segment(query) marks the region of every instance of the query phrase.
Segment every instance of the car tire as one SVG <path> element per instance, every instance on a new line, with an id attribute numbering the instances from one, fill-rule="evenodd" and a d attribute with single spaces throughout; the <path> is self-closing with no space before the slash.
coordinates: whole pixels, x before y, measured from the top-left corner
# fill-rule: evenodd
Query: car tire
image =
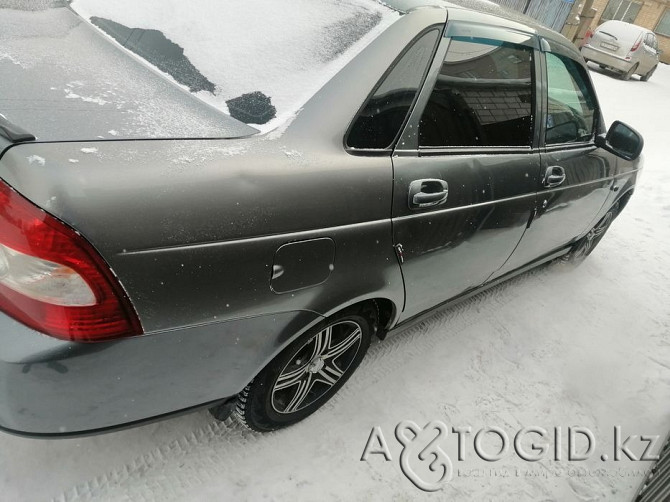
<path id="1" fill-rule="evenodd" d="M 642 76 L 641 77 L 641 81 L 645 81 L 645 82 L 649 80 L 655 71 L 657 67 L 657 65 L 653 66 L 648 73 Z"/>
<path id="2" fill-rule="evenodd" d="M 239 395 L 235 412 L 239 420 L 250 429 L 261 432 L 276 430 L 294 424 L 313 413 L 332 397 L 354 372 L 367 352 L 378 317 L 376 306 L 373 304 L 349 308 L 319 324 L 293 342 L 265 367 Z"/>
<path id="3" fill-rule="evenodd" d="M 635 63 L 628 71 L 622 74 L 622 80 L 627 81 L 636 73 L 639 65 L 639 63 Z"/>
<path id="4" fill-rule="evenodd" d="M 618 209 L 618 204 L 614 204 L 607 212 L 587 234 L 573 245 L 569 253 L 563 257 L 563 261 L 575 265 L 581 264 L 602 239 L 617 215 Z"/>

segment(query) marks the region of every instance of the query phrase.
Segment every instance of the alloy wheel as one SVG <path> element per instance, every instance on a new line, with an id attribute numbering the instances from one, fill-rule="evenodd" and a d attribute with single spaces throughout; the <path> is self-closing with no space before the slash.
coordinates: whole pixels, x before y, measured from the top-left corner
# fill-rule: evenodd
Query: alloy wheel
<path id="1" fill-rule="evenodd" d="M 277 378 L 272 389 L 271 403 L 275 412 L 282 414 L 293 413 L 303 409 L 323 397 L 344 375 L 355 358 L 361 346 L 362 338 L 362 327 L 352 320 L 345 320 L 331 325 L 320 331 L 299 348 L 284 367 Z"/>
<path id="2" fill-rule="evenodd" d="M 588 256 L 593 249 L 603 236 L 613 220 L 613 212 L 609 211 L 597 225 L 589 231 L 589 233 L 584 237 L 579 245 L 574 252 L 573 259 L 580 260 Z"/>

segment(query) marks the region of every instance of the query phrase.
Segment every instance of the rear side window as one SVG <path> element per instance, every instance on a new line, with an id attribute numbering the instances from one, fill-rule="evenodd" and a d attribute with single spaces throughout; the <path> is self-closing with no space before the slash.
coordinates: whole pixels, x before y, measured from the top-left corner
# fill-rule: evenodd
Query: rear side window
<path id="1" fill-rule="evenodd" d="M 354 148 L 369 149 L 385 149 L 391 146 L 398 135 L 412 105 L 415 99 L 419 88 L 424 78 L 440 33 L 437 28 L 422 35 L 405 53 L 381 82 L 378 87 L 359 113 L 350 130 L 347 140 L 347 146 Z"/>
<path id="2" fill-rule="evenodd" d="M 436 83 L 420 121 L 419 145 L 423 147 L 472 147 L 519 146 L 530 147 L 532 143 L 533 118 L 533 48 L 501 41 L 453 37 Z"/>
<path id="3" fill-rule="evenodd" d="M 658 47 L 656 39 L 653 34 L 649 33 L 648 33 L 645 38 L 645 44 L 653 49 L 658 49 Z"/>
<path id="4" fill-rule="evenodd" d="M 545 139 L 545 144 L 554 144 L 589 141 L 593 134 L 595 114 L 595 100 L 583 68 L 572 59 L 548 52 L 546 56 L 547 66 L 547 82 L 548 88 L 547 119 Z"/>

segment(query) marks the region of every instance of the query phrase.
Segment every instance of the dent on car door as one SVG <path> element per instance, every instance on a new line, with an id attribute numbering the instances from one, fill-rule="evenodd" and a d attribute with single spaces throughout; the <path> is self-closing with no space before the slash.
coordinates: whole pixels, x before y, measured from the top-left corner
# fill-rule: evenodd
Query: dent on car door
<path id="1" fill-rule="evenodd" d="M 393 219 L 394 241 L 400 252 L 407 299 L 400 320 L 409 318 L 467 290 L 479 286 L 506 261 L 523 235 L 533 207 L 540 159 L 537 151 L 533 117 L 536 91 L 535 38 L 528 34 L 450 21 L 418 100 L 394 153 L 394 182 Z"/>
<path id="2" fill-rule="evenodd" d="M 594 139 L 599 130 L 600 114 L 595 94 L 586 70 L 581 64 L 571 57 L 571 53 L 557 44 L 552 44 L 551 49 L 542 54 L 546 83 L 543 94 L 544 121 L 542 133 L 545 146 L 541 154 L 542 173 L 537 188 L 538 192 L 537 203 L 534 216 L 522 240 L 510 259 L 494 276 L 497 277 L 568 245 L 593 225 L 601 209 L 611 195 L 612 179 L 616 165 L 616 157 L 595 146 Z"/>

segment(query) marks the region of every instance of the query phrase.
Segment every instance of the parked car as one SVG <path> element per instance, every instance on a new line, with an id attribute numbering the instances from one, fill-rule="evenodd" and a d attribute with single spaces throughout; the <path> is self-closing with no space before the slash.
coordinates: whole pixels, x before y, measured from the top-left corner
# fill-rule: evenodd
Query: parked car
<path id="1" fill-rule="evenodd" d="M 38 12 L 39 23 L 26 23 L 25 13 L 1 12 L 0 31 L 8 57 L 0 63 L 0 242 L 0 426 L 8 432 L 41 437 L 96 433 L 181 411 L 209 407 L 221 419 L 234 408 L 241 421 L 259 432 L 281 428 L 303 419 L 330 399 L 358 367 L 373 337 L 403 330 L 432 313 L 559 256 L 577 263 L 590 253 L 631 197 L 641 166 L 642 136 L 617 120 L 607 129 L 584 61 L 573 45 L 557 33 L 527 22 L 457 7 L 417 8 L 405 1 L 386 26 L 276 130 L 266 132 L 205 106 L 109 41 L 67 7 Z M 330 31 L 312 40 L 317 48 Z"/>
<path id="2" fill-rule="evenodd" d="M 584 43 L 581 48 L 581 52 L 586 61 L 591 61 L 598 64 L 602 68 L 618 72 L 624 80 L 628 80 L 635 74 L 639 75 L 642 81 L 647 81 L 651 78 L 659 63 L 659 55 L 658 42 L 655 34 L 651 31 L 636 25 L 620 21 L 610 20 L 597 27 L 589 38 Z"/>

